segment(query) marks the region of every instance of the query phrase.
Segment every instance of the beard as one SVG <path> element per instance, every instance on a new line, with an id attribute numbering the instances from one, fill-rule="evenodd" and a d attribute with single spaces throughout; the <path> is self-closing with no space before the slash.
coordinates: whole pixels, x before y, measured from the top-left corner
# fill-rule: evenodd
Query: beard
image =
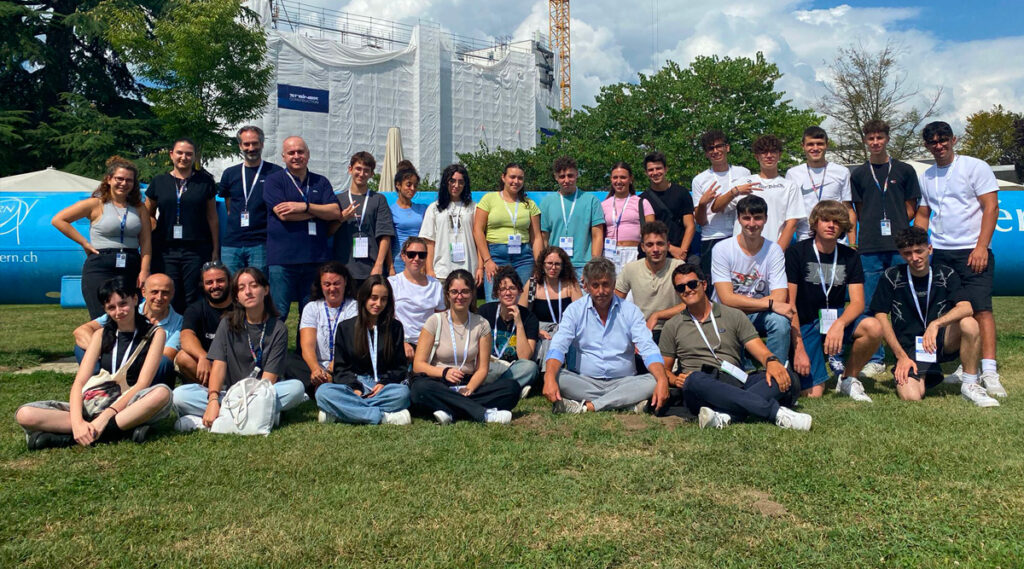
<path id="1" fill-rule="evenodd" d="M 215 304 L 223 302 L 228 296 L 228 292 L 226 288 L 225 288 L 213 293 L 204 290 L 204 295 L 210 304 Z"/>

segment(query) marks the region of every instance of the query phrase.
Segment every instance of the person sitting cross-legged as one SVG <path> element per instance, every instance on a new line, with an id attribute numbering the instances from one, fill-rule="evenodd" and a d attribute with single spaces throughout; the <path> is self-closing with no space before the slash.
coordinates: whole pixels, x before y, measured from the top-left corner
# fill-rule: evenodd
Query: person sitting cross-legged
<path id="1" fill-rule="evenodd" d="M 566 309 L 548 350 L 544 379 L 543 394 L 552 402 L 554 413 L 580 413 L 616 409 L 632 409 L 638 412 L 647 411 L 649 401 L 657 409 L 661 408 L 668 395 L 668 380 L 661 355 L 646 324 L 643 314 L 637 306 L 614 295 L 615 265 L 608 258 L 598 257 L 588 262 L 582 271 L 588 295 L 574 302 Z M 571 345 L 577 345 L 580 363 L 578 372 L 561 369 Z M 633 357 L 638 351 L 650 373 L 638 375 Z"/>
<path id="2" fill-rule="evenodd" d="M 706 296 L 704 275 L 698 265 L 687 263 L 673 270 L 673 283 L 686 308 L 667 322 L 662 333 L 659 346 L 667 368 L 671 391 L 665 413 L 677 414 L 673 408 L 683 407 L 687 412 L 697 414 L 700 428 L 713 427 L 722 428 L 734 421 L 757 419 L 774 422 L 779 427 L 798 430 L 810 430 L 812 422 L 811 416 L 791 410 L 799 395 L 799 381 L 761 341 L 753 325 L 742 311 L 725 305 L 711 302 Z M 765 370 L 747 374 L 739 365 L 744 350 L 764 366 Z M 680 369 L 678 373 L 674 371 L 676 363 Z"/>
<path id="3" fill-rule="evenodd" d="M 927 389 L 940 385 L 944 378 L 938 363 L 961 359 L 963 366 L 961 393 L 964 398 L 980 407 L 992 407 L 1000 405 L 978 381 L 980 358 L 980 330 L 978 322 L 972 317 L 973 308 L 961 285 L 961 281 L 955 270 L 943 264 L 930 264 L 932 250 L 926 230 L 912 226 L 897 232 L 894 243 L 906 264 L 893 266 L 884 271 L 870 306 L 870 311 L 880 323 L 884 340 L 897 358 L 894 374 L 898 396 L 904 400 L 921 401 Z"/>

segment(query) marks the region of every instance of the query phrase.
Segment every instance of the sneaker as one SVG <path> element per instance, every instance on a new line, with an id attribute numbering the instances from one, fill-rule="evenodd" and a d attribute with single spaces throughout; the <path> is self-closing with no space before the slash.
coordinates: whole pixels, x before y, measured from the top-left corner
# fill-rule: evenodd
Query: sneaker
<path id="1" fill-rule="evenodd" d="M 511 412 L 506 410 L 500 410 L 493 408 L 485 410 L 484 422 L 489 423 L 508 424 L 511 422 L 512 416 Z"/>
<path id="2" fill-rule="evenodd" d="M 1007 393 L 1001 384 L 999 372 L 984 372 L 980 374 L 979 380 L 986 390 L 988 395 L 990 396 L 1002 398 L 1007 397 Z"/>
<path id="3" fill-rule="evenodd" d="M 709 427 L 719 429 L 723 428 L 731 423 L 731 416 L 725 413 L 717 412 L 708 407 L 701 407 L 698 416 L 698 422 L 701 429 Z"/>
<path id="4" fill-rule="evenodd" d="M 75 444 L 73 436 L 69 434 L 62 434 L 39 431 L 35 431 L 26 434 L 26 438 L 28 450 L 40 450 L 50 448 L 56 448 L 69 447 Z"/>
<path id="5" fill-rule="evenodd" d="M 144 424 L 134 428 L 132 432 L 131 439 L 134 443 L 139 444 L 145 442 L 147 436 L 150 429 L 150 425 Z"/>
<path id="6" fill-rule="evenodd" d="M 438 410 L 433 413 L 434 420 L 437 424 L 442 426 L 449 425 L 453 422 L 454 418 L 448 413 L 442 410 Z"/>
<path id="7" fill-rule="evenodd" d="M 809 414 L 796 412 L 786 407 L 780 406 L 777 412 L 776 425 L 784 429 L 789 429 L 803 431 L 810 431 L 812 424 L 812 418 Z"/>
<path id="8" fill-rule="evenodd" d="M 581 414 L 586 412 L 587 408 L 585 402 L 562 398 L 553 404 L 553 413 L 560 414 Z"/>
<path id="9" fill-rule="evenodd" d="M 862 367 L 861 375 L 875 379 L 885 375 L 886 373 L 886 368 L 882 363 L 874 362 L 869 362 Z"/>
<path id="10" fill-rule="evenodd" d="M 863 402 L 872 402 L 872 399 L 865 393 L 863 385 L 857 378 L 844 378 L 839 382 L 838 389 L 839 393 L 846 395 L 852 398 L 853 400 Z"/>
<path id="11" fill-rule="evenodd" d="M 183 415 L 177 419 L 174 425 L 174 429 L 179 432 L 190 432 L 196 430 L 208 430 L 208 428 L 203 425 L 202 417 L 197 415 Z"/>
<path id="12" fill-rule="evenodd" d="M 318 414 L 318 422 L 322 424 L 327 424 L 334 423 L 338 422 L 338 418 L 333 415 L 327 413 L 321 409 Z"/>
<path id="13" fill-rule="evenodd" d="M 944 377 L 943 383 L 950 384 L 962 384 L 963 367 L 961 364 L 953 373 L 949 375 Z"/>
<path id="14" fill-rule="evenodd" d="M 400 425 L 411 425 L 411 416 L 408 410 L 401 410 L 401 411 L 390 413 L 386 412 L 382 413 L 382 417 L 381 424 Z"/>
<path id="15" fill-rule="evenodd" d="M 842 377 L 843 372 L 845 371 L 845 367 L 843 361 L 839 356 L 835 355 L 830 355 L 827 359 L 827 366 L 833 373 L 837 377 Z"/>
<path id="16" fill-rule="evenodd" d="M 961 386 L 961 396 L 979 407 L 994 407 L 1000 405 L 998 401 L 987 394 L 986 389 L 977 383 L 963 383 Z"/>
<path id="17" fill-rule="evenodd" d="M 631 407 L 631 411 L 636 414 L 647 414 L 650 408 L 649 400 L 644 400 L 639 402 Z"/>
<path id="18" fill-rule="evenodd" d="M 526 385 L 528 386 L 523 387 L 520 393 L 520 398 L 521 400 L 526 398 L 529 394 L 531 390 L 531 385 Z"/>

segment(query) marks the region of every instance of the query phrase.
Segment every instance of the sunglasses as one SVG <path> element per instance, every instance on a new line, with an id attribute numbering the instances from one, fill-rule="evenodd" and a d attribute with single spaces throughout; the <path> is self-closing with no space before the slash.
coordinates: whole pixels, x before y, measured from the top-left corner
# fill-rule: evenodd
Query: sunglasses
<path id="1" fill-rule="evenodd" d="M 226 267 L 219 259 L 214 261 L 209 261 L 203 264 L 200 271 L 204 272 L 211 269 L 221 269 Z"/>
<path id="2" fill-rule="evenodd" d="M 925 145 L 929 147 L 933 147 L 942 145 L 951 141 L 953 139 L 949 137 L 943 137 L 937 138 L 925 142 Z"/>
<path id="3" fill-rule="evenodd" d="M 405 251 L 405 256 L 410 259 L 427 259 L 427 251 Z"/>
<path id="4" fill-rule="evenodd" d="M 675 284 L 674 287 L 677 293 L 683 293 L 689 290 L 695 290 L 699 288 L 702 281 L 696 280 L 692 280 L 683 283 Z"/>

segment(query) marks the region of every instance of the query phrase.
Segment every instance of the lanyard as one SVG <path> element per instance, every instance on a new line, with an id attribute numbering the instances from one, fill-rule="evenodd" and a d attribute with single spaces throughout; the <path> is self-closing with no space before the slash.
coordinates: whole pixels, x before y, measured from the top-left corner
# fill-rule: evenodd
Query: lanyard
<path id="1" fill-rule="evenodd" d="M 455 239 L 459 236 L 462 222 L 461 218 L 463 213 L 464 207 L 461 205 L 458 206 L 458 212 L 455 212 L 455 206 L 451 205 L 448 213 L 453 232 L 453 239 Z"/>
<path id="2" fill-rule="evenodd" d="M 367 330 L 367 335 L 368 349 L 370 356 L 373 373 L 374 383 L 379 383 L 378 368 L 377 370 L 378 362 L 378 327 L 374 324 L 372 339 L 369 330 Z"/>
<path id="3" fill-rule="evenodd" d="M 712 347 L 698 319 L 691 313 L 687 310 L 690 317 L 705 344 L 715 359 L 721 362 L 721 359 L 717 355 L 714 347 Z M 721 349 L 722 339 L 717 327 L 717 323 L 713 313 L 713 305 L 709 309 L 709 314 L 713 328 L 718 340 L 717 347 Z"/>
<path id="4" fill-rule="evenodd" d="M 820 281 L 819 283 L 825 296 L 825 304 L 827 309 L 829 305 L 829 295 L 835 283 L 836 270 L 838 258 L 838 243 L 833 253 L 835 256 L 833 262 L 830 282 L 828 287 L 826 290 L 824 274 L 821 268 L 821 261 L 819 253 L 815 244 L 813 242 L 811 246 L 817 261 L 817 270 L 819 275 Z"/>
<path id="5" fill-rule="evenodd" d="M 566 231 L 568 231 L 569 225 L 569 221 L 571 220 L 577 201 L 579 193 L 577 188 L 574 194 L 572 204 L 567 218 L 564 205 L 564 196 L 560 195 L 560 203 L 562 216 L 564 224 Z"/>
<path id="6" fill-rule="evenodd" d="M 304 181 L 303 182 L 307 189 L 307 191 L 303 191 L 301 186 L 295 179 L 290 172 L 286 172 L 286 173 L 296 189 L 303 198 L 306 204 L 309 204 L 308 190 L 308 186 L 310 177 L 308 171 Z M 243 173 L 243 180 L 244 178 L 244 171 Z M 255 185 L 255 178 L 254 180 L 254 187 Z"/>
<path id="7" fill-rule="evenodd" d="M 495 357 L 501 358 L 505 351 L 509 346 L 516 332 L 514 321 L 513 319 L 513 326 L 512 333 L 501 348 L 500 350 L 497 350 L 497 342 L 498 324 L 501 320 L 500 313 L 500 304 L 496 312 L 494 329 L 493 332 L 493 348 L 495 351 Z M 468 339 L 468 333 L 467 335 L 467 341 Z"/>
<path id="8" fill-rule="evenodd" d="M 810 166 L 806 165 L 809 180 L 812 187 L 812 191 L 817 191 L 817 197 L 818 201 L 821 201 L 826 180 L 828 163 L 827 162 L 823 170 L 820 186 L 815 186 L 812 175 Z"/>
<path id="9" fill-rule="evenodd" d="M 362 233 L 361 228 L 365 217 L 365 213 L 366 205 L 370 197 L 369 191 L 364 197 L 362 204 L 362 212 L 358 215 L 357 230 L 357 234 Z M 351 189 L 348 193 L 348 197 L 349 205 L 352 206 L 354 202 L 352 196 Z"/>
<path id="10" fill-rule="evenodd" d="M 182 180 L 174 178 L 176 189 L 176 225 L 181 225 L 180 212 L 180 208 L 182 196 L 187 190 L 187 184 L 190 178 Z"/>
<path id="11" fill-rule="evenodd" d="M 116 374 L 118 370 L 124 365 L 131 353 L 138 330 L 136 329 L 133 333 L 131 341 L 122 356 L 120 363 L 117 362 L 118 340 L 116 332 L 115 335 L 115 340 L 113 353 L 111 355 L 111 373 Z"/>
<path id="12" fill-rule="evenodd" d="M 555 313 L 552 307 L 550 300 L 550 296 L 548 292 L 548 286 L 546 282 L 544 282 L 546 296 L 547 296 L 546 300 L 549 308 L 549 312 L 552 316 L 553 322 L 557 322 Z M 557 301 L 558 307 L 558 314 L 557 319 L 561 320 L 560 319 L 562 311 L 562 299 L 561 295 L 562 285 L 561 281 L 559 281 L 558 286 L 558 297 Z"/>
<path id="13" fill-rule="evenodd" d="M 327 320 L 329 331 L 329 336 L 328 340 L 329 344 L 329 360 L 333 362 L 335 351 L 335 339 L 337 327 L 340 323 L 340 316 L 343 309 L 343 305 L 338 307 L 337 311 L 332 319 L 329 307 L 325 299 L 324 304 L 324 308 Z"/>
<path id="14" fill-rule="evenodd" d="M 925 307 L 923 313 L 920 305 L 916 289 L 914 286 L 909 264 L 907 266 L 907 273 L 908 283 L 911 290 L 913 300 L 918 314 L 925 326 L 927 327 L 927 318 L 930 301 L 930 294 L 931 290 L 933 273 L 931 267 L 929 267 L 927 286 Z"/>
<path id="15" fill-rule="evenodd" d="M 243 165 L 241 175 L 242 173 L 243 199 L 243 211 L 248 211 L 248 205 L 252 190 L 255 186 L 258 180 L 265 161 L 262 160 L 253 178 L 252 187 L 248 187 L 247 188 L 244 163 Z"/>
<path id="16" fill-rule="evenodd" d="M 253 345 L 251 337 L 247 328 L 246 331 L 246 336 L 249 347 L 250 353 L 254 361 L 255 367 L 262 367 L 263 346 L 267 321 L 263 321 L 262 327 L 257 347 Z"/>
<path id="17" fill-rule="evenodd" d="M 885 211 L 885 196 L 892 167 L 891 158 L 887 162 L 888 168 L 884 180 L 884 184 L 880 184 L 874 170 L 874 165 L 869 163 L 869 169 L 875 184 L 882 194 L 882 205 L 883 219 L 887 219 L 887 215 Z"/>
<path id="18" fill-rule="evenodd" d="M 613 195 L 613 205 L 612 203 L 613 211 L 613 217 L 617 216 L 614 223 L 615 227 L 615 239 L 618 240 L 619 238 L 619 226 L 621 222 L 623 216 L 628 206 L 629 200 L 632 196 L 628 196 L 625 198 L 624 205 L 622 210 L 616 214 L 616 199 Z M 639 218 L 639 207 L 638 205 L 638 220 Z"/>
<path id="19" fill-rule="evenodd" d="M 939 188 L 939 174 L 938 169 L 939 167 L 936 163 L 936 168 L 934 182 L 937 203 L 935 211 L 938 211 L 938 206 L 941 202 L 946 190 L 948 187 L 948 183 L 951 178 L 957 161 L 957 157 L 954 157 L 954 159 L 947 169 L 943 186 L 943 191 L 940 195 Z"/>
<path id="20" fill-rule="evenodd" d="M 502 199 L 503 205 L 512 223 L 512 228 L 513 232 L 517 232 L 517 222 L 519 207 L 519 203 L 518 199 L 515 203 L 515 210 L 514 214 L 508 207 L 507 203 Z"/>
<path id="21" fill-rule="evenodd" d="M 453 361 L 456 368 L 461 369 L 465 364 L 468 359 L 469 334 L 469 316 L 467 316 L 466 329 L 466 335 L 464 345 L 464 356 L 460 365 L 458 358 L 457 343 L 454 329 L 454 325 L 450 310 L 449 309 L 447 316 L 452 345 L 453 355 Z"/>
<path id="22" fill-rule="evenodd" d="M 130 206 L 126 206 L 124 214 L 121 216 L 120 225 L 120 244 L 124 245 L 125 234 L 126 228 L 126 223 L 128 214 L 128 210 Z M 114 208 L 116 213 L 118 208 L 112 204 L 111 204 Z"/>

